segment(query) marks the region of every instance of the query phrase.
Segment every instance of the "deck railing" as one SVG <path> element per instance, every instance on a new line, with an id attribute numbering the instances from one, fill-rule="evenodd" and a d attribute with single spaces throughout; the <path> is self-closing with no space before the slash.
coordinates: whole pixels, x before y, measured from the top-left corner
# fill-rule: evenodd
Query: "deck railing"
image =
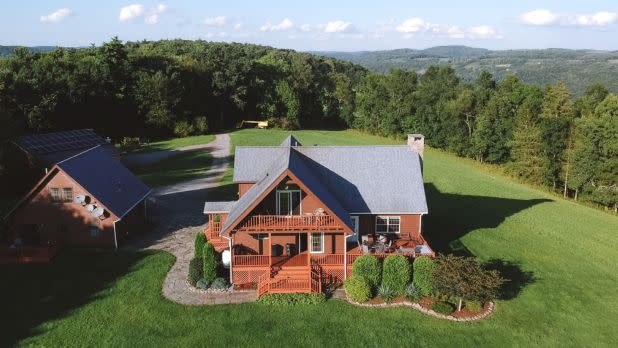
<path id="1" fill-rule="evenodd" d="M 343 265 L 344 261 L 344 254 L 312 254 L 311 256 L 311 260 L 312 264 L 323 265 Z"/>
<path id="2" fill-rule="evenodd" d="M 250 267 L 269 266 L 269 256 L 265 255 L 234 255 L 233 260 L 233 267 Z"/>
<path id="3" fill-rule="evenodd" d="M 322 293 L 322 284 L 320 271 L 315 269 L 311 269 L 303 275 L 298 275 L 280 278 L 274 277 L 271 276 L 270 272 L 265 273 L 259 277 L 257 291 L 258 289 L 258 296 L 268 293 Z"/>
<path id="4" fill-rule="evenodd" d="M 342 230 L 342 226 L 335 220 L 333 216 L 327 215 L 254 215 L 247 218 L 235 227 L 240 231 L 279 231 L 302 230 Z"/>
<path id="5" fill-rule="evenodd" d="M 206 227 L 204 232 L 205 232 L 207 238 L 210 239 L 219 237 L 219 234 L 221 230 L 222 224 L 221 222 L 210 221 Z"/>

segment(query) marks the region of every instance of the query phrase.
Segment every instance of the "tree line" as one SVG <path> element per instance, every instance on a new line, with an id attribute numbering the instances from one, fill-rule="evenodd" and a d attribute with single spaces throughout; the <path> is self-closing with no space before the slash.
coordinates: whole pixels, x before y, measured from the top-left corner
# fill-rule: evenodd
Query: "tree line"
<path id="1" fill-rule="evenodd" d="M 407 133 L 424 133 L 429 145 L 484 162 L 502 164 L 513 175 L 525 181 L 546 186 L 576 200 L 588 200 L 616 211 L 618 192 L 618 98 L 601 85 L 591 85 L 582 97 L 574 99 L 563 82 L 543 88 L 525 83 L 512 74 L 499 81 L 484 71 L 471 83 L 463 82 L 450 66 L 430 67 L 422 74 L 393 68 L 386 74 L 372 73 L 357 65 L 332 58 L 256 45 L 178 40 L 126 42 L 114 38 L 101 46 L 76 49 L 63 48 L 43 53 L 17 48 L 13 56 L 0 59 L 0 136 L 4 139 L 25 133 L 84 128 L 93 128 L 101 134 L 120 140 L 125 137 L 158 138 L 232 128 L 242 119 L 267 119 L 281 128 L 353 128 L 386 136 L 399 137 Z"/>

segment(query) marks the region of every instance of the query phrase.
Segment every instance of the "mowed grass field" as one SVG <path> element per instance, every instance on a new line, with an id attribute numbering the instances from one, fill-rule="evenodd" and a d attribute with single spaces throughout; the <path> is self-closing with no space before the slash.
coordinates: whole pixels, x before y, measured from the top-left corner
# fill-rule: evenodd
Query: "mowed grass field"
<path id="1" fill-rule="evenodd" d="M 615 346 L 618 338 L 615 322 L 618 317 L 617 217 L 569 202 L 513 182 L 473 162 L 433 150 L 427 150 L 424 164 L 429 213 L 423 220 L 425 235 L 437 250 L 471 254 L 503 271 L 511 281 L 497 305 L 497 311 L 485 320 L 472 323 L 458 323 L 438 320 L 408 308 L 368 309 L 355 307 L 334 299 L 323 305 L 286 307 L 254 304 L 184 307 L 165 300 L 161 294 L 161 283 L 175 259 L 165 252 L 123 251 L 116 254 L 64 254 L 50 265 L 0 266 L 3 285 L 0 289 L 0 302 L 5 320 L 1 328 L 0 345 L 73 346 L 354 346 L 388 347 L 431 346 L 484 347 L 509 346 Z M 405 142 L 370 136 L 350 131 L 300 131 L 293 134 L 305 145 L 401 144 Z M 232 133 L 233 145 L 278 145 L 289 132 L 266 130 L 243 130 Z"/>

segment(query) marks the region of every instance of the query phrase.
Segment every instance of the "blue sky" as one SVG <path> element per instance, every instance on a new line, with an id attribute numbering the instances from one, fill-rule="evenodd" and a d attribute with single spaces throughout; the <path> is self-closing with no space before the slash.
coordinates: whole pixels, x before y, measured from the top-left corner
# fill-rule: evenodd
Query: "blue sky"
<path id="1" fill-rule="evenodd" d="M 0 12 L 0 45 L 43 45 L 82 46 L 101 43 L 116 35 L 122 40 L 149 40 L 178 38 L 257 43 L 300 50 L 334 50 L 349 51 L 403 48 L 424 48 L 439 45 L 466 45 L 493 49 L 544 48 L 552 47 L 618 50 L 618 0 L 559 1 L 555 0 L 482 1 L 478 0 L 446 1 L 383 0 L 379 1 L 317 0 L 300 2 L 292 1 L 195 1 L 189 0 L 167 1 L 95 1 L 52 0 L 44 1 L 24 0 L 3 2 Z"/>

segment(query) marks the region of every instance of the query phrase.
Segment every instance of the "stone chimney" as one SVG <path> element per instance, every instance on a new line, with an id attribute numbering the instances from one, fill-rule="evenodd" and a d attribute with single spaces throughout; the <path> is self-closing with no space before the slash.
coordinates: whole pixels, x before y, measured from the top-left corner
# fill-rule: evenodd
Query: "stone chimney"
<path id="1" fill-rule="evenodd" d="M 424 157 L 424 136 L 421 134 L 408 134 L 408 138 L 407 143 L 409 147 L 410 145 L 411 150 L 417 152 L 420 156 L 422 161 Z"/>

